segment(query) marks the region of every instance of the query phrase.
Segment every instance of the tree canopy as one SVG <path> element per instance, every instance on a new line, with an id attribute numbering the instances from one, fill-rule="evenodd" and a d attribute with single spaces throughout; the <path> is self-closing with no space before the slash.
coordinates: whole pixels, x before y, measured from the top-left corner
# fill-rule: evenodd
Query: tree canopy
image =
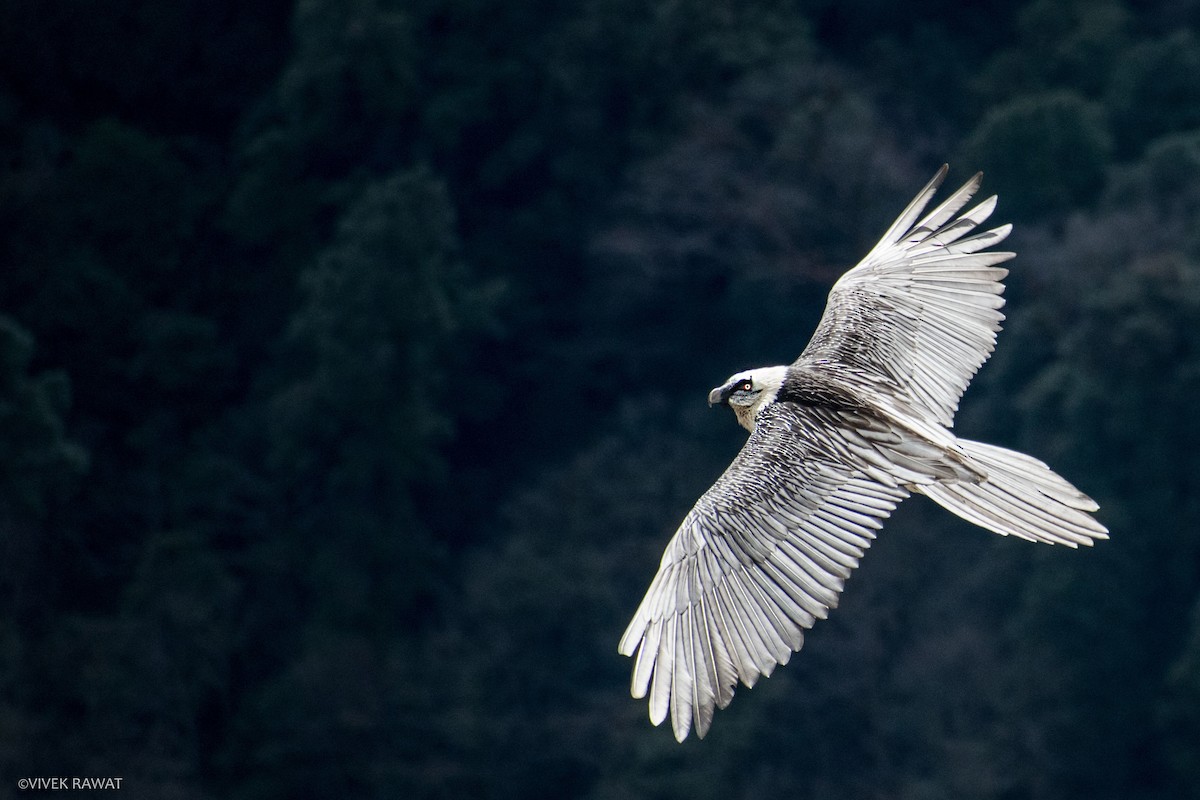
<path id="1" fill-rule="evenodd" d="M 1167 2 L 719 0 L 549 2 L 116 0 L 95 14 L 65 4 L 12 0 L 0 12 L 0 434 L 0 776 L 114 775 L 137 796 L 263 800 L 290 798 L 898 798 L 903 800 L 1200 797 L 1200 312 L 1200 2 Z M 628 695 L 630 663 L 615 648 L 677 523 L 738 450 L 744 432 L 703 404 L 709 388 L 740 368 L 792 361 L 806 343 L 832 285 L 944 160 L 957 178 L 982 168 L 1000 220 L 1017 222 L 1005 332 L 963 403 L 958 432 L 1037 455 L 1097 499 L 1113 538 L 1084 553 L 1005 540 L 974 528 L 917 499 L 903 504 L 799 656 L 719 714 L 708 738 L 678 746 Z"/>

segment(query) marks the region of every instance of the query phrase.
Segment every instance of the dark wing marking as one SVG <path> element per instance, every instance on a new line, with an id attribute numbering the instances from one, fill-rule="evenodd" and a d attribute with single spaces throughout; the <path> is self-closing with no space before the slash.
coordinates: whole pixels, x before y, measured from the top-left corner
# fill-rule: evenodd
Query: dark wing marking
<path id="1" fill-rule="evenodd" d="M 777 402 L 760 412 L 755 429 L 730 467 L 693 507 L 667 547 L 658 572 L 618 648 L 625 655 L 637 654 L 631 687 L 634 697 L 649 697 L 650 718 L 657 726 L 670 714 L 676 738 L 683 741 L 693 724 L 701 737 L 709 730 L 714 710 L 730 703 L 738 680 L 751 687 L 760 675 L 768 675 L 802 645 L 804 631 L 836 605 L 844 583 L 882 524 L 907 493 L 896 476 L 894 463 L 907 458 L 913 469 L 906 477 L 923 480 L 925 449 L 905 453 L 906 441 L 891 430 L 855 427 L 854 415 L 827 409 Z"/>
<path id="2" fill-rule="evenodd" d="M 995 208 L 995 196 L 964 213 L 957 214 L 979 189 L 981 174 L 976 175 L 946 201 L 917 221 L 946 175 L 945 166 L 916 197 L 862 261 L 839 279 L 830 292 L 827 307 L 813 338 L 795 364 L 800 367 L 819 365 L 838 374 L 849 384 L 879 392 L 881 383 L 894 394 L 948 428 L 952 423 L 960 397 L 976 371 L 991 354 L 1003 315 L 1002 281 L 1008 270 L 995 266 L 1015 256 L 1010 252 L 979 252 L 1002 241 L 1012 229 L 1009 224 L 967 237 Z"/>

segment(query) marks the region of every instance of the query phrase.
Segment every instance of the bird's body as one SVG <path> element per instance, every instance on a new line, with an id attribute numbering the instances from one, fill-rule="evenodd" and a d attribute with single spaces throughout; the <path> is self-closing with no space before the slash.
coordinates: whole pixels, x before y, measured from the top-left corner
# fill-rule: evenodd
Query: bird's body
<path id="1" fill-rule="evenodd" d="M 1073 547 L 1107 537 L 1107 530 L 1089 515 L 1097 505 L 1038 460 L 1020 453 L 956 437 L 951 428 L 960 395 L 993 348 L 1001 320 L 1003 263 L 1014 254 L 985 250 L 1007 237 L 1010 225 L 968 236 L 994 209 L 995 197 L 958 216 L 979 185 L 979 174 L 925 217 L 920 216 L 947 172 L 944 166 L 861 262 L 834 284 L 824 316 L 808 347 L 793 364 L 740 371 L 709 394 L 710 404 L 728 404 L 751 436 L 728 469 L 694 506 L 668 545 L 659 570 L 619 645 L 621 654 L 635 655 L 632 694 L 649 698 L 651 720 L 657 725 L 669 715 L 680 742 L 694 725 L 700 737 L 707 732 L 715 709 L 729 704 L 738 681 L 751 686 L 802 647 L 803 632 L 835 607 L 843 584 L 892 510 L 912 492 L 924 494 L 959 516 L 994 532 Z"/>

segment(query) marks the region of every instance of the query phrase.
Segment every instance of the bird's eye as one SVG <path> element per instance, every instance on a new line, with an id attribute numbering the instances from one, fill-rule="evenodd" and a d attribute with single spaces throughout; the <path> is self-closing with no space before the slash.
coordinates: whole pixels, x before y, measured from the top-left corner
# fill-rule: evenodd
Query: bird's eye
<path id="1" fill-rule="evenodd" d="M 751 391 L 753 387 L 752 381 L 748 380 L 744 380 L 739 386 L 740 391 Z"/>

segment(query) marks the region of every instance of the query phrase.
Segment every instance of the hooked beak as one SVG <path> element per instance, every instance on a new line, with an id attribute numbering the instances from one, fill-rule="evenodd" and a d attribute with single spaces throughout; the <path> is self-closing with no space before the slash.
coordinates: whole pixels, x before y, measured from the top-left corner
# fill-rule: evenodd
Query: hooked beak
<path id="1" fill-rule="evenodd" d="M 730 393 L 730 387 L 727 385 L 712 389 L 709 394 L 708 401 L 710 407 L 726 402 Z"/>

